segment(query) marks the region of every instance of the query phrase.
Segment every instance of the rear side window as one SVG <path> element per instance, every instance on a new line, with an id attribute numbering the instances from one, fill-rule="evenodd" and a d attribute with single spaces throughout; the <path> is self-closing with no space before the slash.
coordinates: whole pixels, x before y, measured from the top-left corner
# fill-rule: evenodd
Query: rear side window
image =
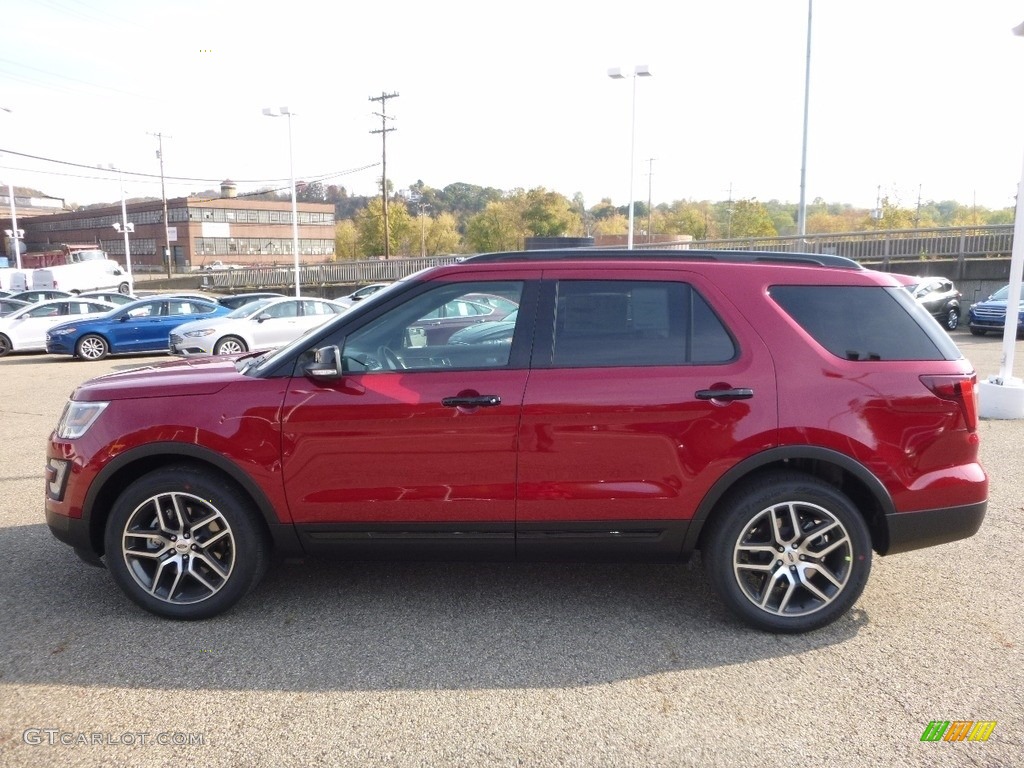
<path id="1" fill-rule="evenodd" d="M 558 367 L 656 366 L 727 362 L 735 357 L 736 349 L 731 336 L 703 298 L 688 284 L 676 282 L 644 281 L 561 281 L 558 285 L 552 364 Z"/>
<path id="2" fill-rule="evenodd" d="M 955 360 L 961 357 L 958 349 L 934 319 L 904 289 L 873 286 L 826 286 L 788 285 L 771 287 L 770 294 L 777 304 L 820 344 L 832 354 L 847 360 Z"/>

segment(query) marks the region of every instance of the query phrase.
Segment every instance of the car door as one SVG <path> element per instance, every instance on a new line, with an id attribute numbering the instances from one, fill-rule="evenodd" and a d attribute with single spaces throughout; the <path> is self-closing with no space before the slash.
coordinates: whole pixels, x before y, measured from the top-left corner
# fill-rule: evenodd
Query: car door
<path id="1" fill-rule="evenodd" d="M 132 305 L 116 315 L 110 325 L 109 332 L 112 352 L 127 352 L 144 351 L 152 349 L 165 349 L 167 345 L 166 334 L 161 343 L 154 344 L 154 339 L 159 339 L 165 326 L 166 300 L 156 299 L 139 304 Z"/>
<path id="2" fill-rule="evenodd" d="M 282 300 L 270 305 L 249 320 L 253 339 L 252 349 L 263 349 L 281 346 L 298 337 L 301 333 L 299 313 L 300 301 L 296 299 Z"/>
<path id="3" fill-rule="evenodd" d="M 598 279 L 567 269 L 545 271 L 532 371 L 524 397 L 518 484 L 517 552 L 524 557 L 562 556 L 577 546 L 591 554 L 652 557 L 678 555 L 692 514 L 708 489 L 730 466 L 777 441 L 777 410 L 774 366 L 767 348 L 731 304 L 699 275 L 653 269 L 625 271 L 602 270 Z"/>
<path id="4" fill-rule="evenodd" d="M 469 292 L 488 289 L 524 302 L 535 292 L 517 269 L 515 279 L 467 280 L 469 269 L 459 282 L 427 283 L 384 302 L 338 329 L 320 348 L 338 347 L 345 374 L 333 379 L 292 378 L 282 410 L 283 477 L 293 518 L 308 546 L 350 547 L 361 554 L 443 553 L 460 556 L 513 557 L 514 548 L 515 484 L 519 423 L 532 331 L 532 313 L 520 312 L 515 337 L 506 345 L 430 345 L 417 323 L 425 314 Z"/>
<path id="5" fill-rule="evenodd" d="M 46 332 L 52 327 L 66 320 L 67 304 L 64 304 L 64 315 L 62 315 L 60 302 L 45 302 L 31 308 L 10 322 L 7 333 L 11 338 L 15 349 L 31 349 L 44 348 Z"/>

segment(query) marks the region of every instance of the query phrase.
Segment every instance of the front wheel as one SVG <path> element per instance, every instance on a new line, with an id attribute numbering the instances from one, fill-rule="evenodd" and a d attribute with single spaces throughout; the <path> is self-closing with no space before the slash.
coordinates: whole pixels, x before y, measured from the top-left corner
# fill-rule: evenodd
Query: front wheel
<path id="1" fill-rule="evenodd" d="M 83 359 L 96 361 L 101 360 L 109 354 L 109 345 L 103 337 L 95 334 L 88 334 L 80 339 L 76 346 L 76 352 L 77 356 Z"/>
<path id="2" fill-rule="evenodd" d="M 149 612 L 168 618 L 191 620 L 210 618 L 229 609 L 256 585 L 266 569 L 269 552 L 268 537 L 249 499 L 237 486 L 200 467 L 178 466 L 155 470 L 130 484 L 114 504 L 105 529 L 105 561 L 116 583 L 129 598 Z"/>
<path id="3" fill-rule="evenodd" d="M 948 330 L 954 330 L 958 327 L 959 319 L 959 312 L 957 308 L 951 307 L 947 312 L 945 325 Z"/>
<path id="4" fill-rule="evenodd" d="M 217 342 L 213 350 L 213 355 L 225 355 L 242 353 L 248 351 L 248 347 L 243 340 L 235 336 L 227 336 Z"/>
<path id="5" fill-rule="evenodd" d="M 860 596 L 869 575 L 872 555 L 870 537 L 864 519 L 849 498 L 834 487 L 812 477 L 794 473 L 779 473 L 760 478 L 728 495 L 714 520 L 701 552 L 709 579 L 722 601 L 747 623 L 762 630 L 783 633 L 805 632 L 825 626 L 846 613 Z"/>

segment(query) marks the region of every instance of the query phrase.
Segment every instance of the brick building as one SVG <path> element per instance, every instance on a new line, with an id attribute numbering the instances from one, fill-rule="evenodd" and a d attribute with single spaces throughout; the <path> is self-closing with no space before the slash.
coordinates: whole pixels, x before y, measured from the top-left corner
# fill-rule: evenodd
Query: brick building
<path id="1" fill-rule="evenodd" d="M 267 201 L 235 196 L 235 185 L 227 181 L 222 184 L 220 198 L 183 197 L 167 200 L 170 250 L 174 272 L 186 272 L 214 261 L 247 266 L 291 265 L 294 261 L 291 201 Z M 122 211 L 119 205 L 19 219 L 19 228 L 24 230 L 25 251 L 48 250 L 62 243 L 94 243 L 118 262 L 124 263 L 124 236 L 113 227 L 122 223 Z M 132 272 L 161 272 L 167 269 L 163 256 L 165 237 L 162 200 L 127 203 L 127 218 L 135 227 L 129 237 Z M 329 204 L 298 203 L 299 260 L 304 263 L 318 263 L 332 260 L 335 250 L 334 206 Z M 8 216 L 0 219 L 0 230 L 11 227 Z"/>

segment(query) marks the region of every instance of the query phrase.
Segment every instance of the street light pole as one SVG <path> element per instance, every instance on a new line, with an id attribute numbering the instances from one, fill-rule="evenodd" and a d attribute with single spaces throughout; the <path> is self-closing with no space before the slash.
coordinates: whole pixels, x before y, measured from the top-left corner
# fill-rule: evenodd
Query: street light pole
<path id="1" fill-rule="evenodd" d="M 172 277 L 172 264 L 170 248 L 168 212 L 165 187 L 164 164 L 162 146 L 163 133 L 149 134 L 154 135 L 158 138 L 159 147 L 157 151 L 157 156 L 160 161 L 161 189 L 163 206 L 164 233 L 165 237 L 164 255 L 168 279 Z"/>
<path id="2" fill-rule="evenodd" d="M 432 207 L 427 203 L 420 203 L 419 208 L 421 223 L 421 258 L 426 258 L 425 233 L 425 212 L 427 208 Z"/>
<path id="3" fill-rule="evenodd" d="M 17 223 L 16 208 L 13 184 L 9 177 L 8 181 L 9 203 L 10 208 L 12 229 L 6 232 L 10 238 L 10 242 L 15 254 L 16 260 L 16 268 L 22 269 L 21 251 L 19 243 L 19 238 L 23 235 L 23 231 L 18 229 Z M 7 107 L 0 107 L 5 112 L 13 115 L 13 110 Z"/>
<path id="4" fill-rule="evenodd" d="M 634 189 L 635 145 L 636 101 L 636 81 L 638 77 L 652 77 L 648 65 L 635 65 L 633 74 L 629 76 L 633 79 L 632 92 L 631 132 L 630 169 L 629 194 L 627 249 L 632 250 L 634 241 Z M 623 74 L 619 68 L 608 69 L 608 76 L 613 79 L 624 79 L 628 76 Z"/>
<path id="5" fill-rule="evenodd" d="M 806 165 L 807 151 L 810 79 L 811 53 L 812 12 L 813 0 L 808 0 L 807 33 L 805 76 L 805 87 L 803 121 L 803 133 L 801 159 L 800 186 L 800 202 L 798 216 L 798 225 L 799 235 L 802 239 L 806 234 Z"/>
<path id="6" fill-rule="evenodd" d="M 128 236 L 130 232 L 134 232 L 134 224 L 127 220 L 125 191 L 123 181 L 122 169 L 118 168 L 121 197 L 122 223 L 113 225 L 116 231 L 123 232 L 127 275 L 129 279 L 129 286 L 132 286 L 132 273 L 129 240 Z"/>
<path id="7" fill-rule="evenodd" d="M 275 117 L 286 116 L 288 120 L 288 135 L 292 216 L 292 232 L 295 280 L 295 296 L 300 297 L 300 267 L 296 189 L 294 171 L 291 117 L 294 113 L 285 105 L 278 109 L 272 108 L 266 108 L 262 110 L 264 115 Z"/>

